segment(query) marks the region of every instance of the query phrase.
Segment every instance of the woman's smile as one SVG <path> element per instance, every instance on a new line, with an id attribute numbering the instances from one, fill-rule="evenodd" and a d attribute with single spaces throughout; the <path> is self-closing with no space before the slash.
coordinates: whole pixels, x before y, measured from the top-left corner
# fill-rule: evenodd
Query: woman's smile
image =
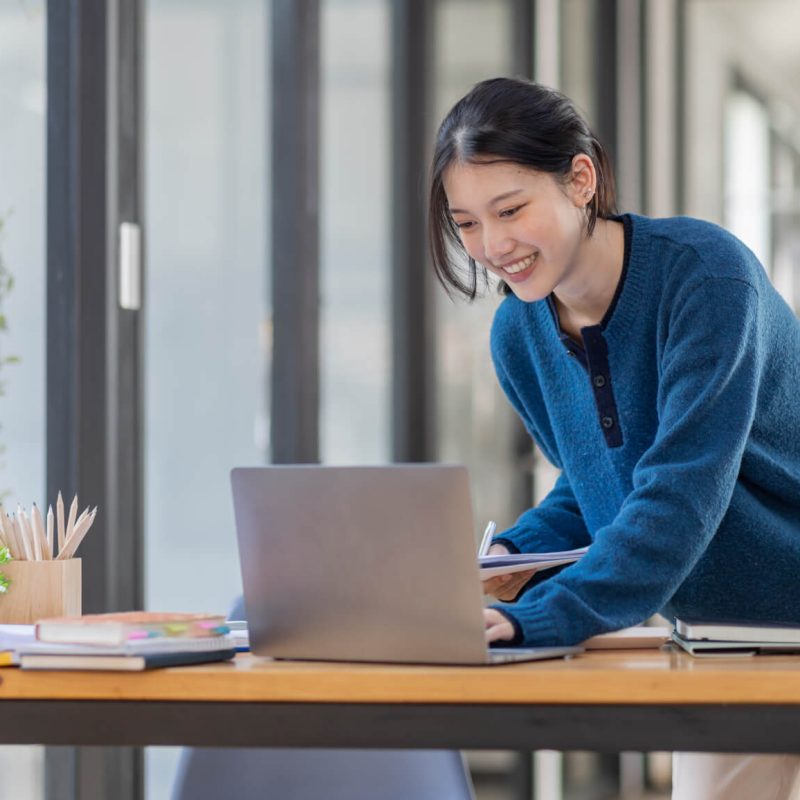
<path id="1" fill-rule="evenodd" d="M 505 265 L 497 265 L 495 269 L 502 272 L 505 279 L 515 283 L 520 282 L 528 278 L 532 274 L 538 255 L 538 251 L 523 258 Z"/>

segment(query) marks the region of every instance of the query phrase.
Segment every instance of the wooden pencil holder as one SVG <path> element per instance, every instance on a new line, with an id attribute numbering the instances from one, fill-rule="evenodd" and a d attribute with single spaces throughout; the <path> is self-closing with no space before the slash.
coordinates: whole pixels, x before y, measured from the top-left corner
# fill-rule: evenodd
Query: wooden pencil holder
<path id="1" fill-rule="evenodd" d="M 0 594 L 0 624 L 31 624 L 46 617 L 77 616 L 81 615 L 81 559 L 74 558 L 61 561 L 29 561 L 15 560 L 0 566 L 0 571 L 11 581 L 6 594 Z"/>

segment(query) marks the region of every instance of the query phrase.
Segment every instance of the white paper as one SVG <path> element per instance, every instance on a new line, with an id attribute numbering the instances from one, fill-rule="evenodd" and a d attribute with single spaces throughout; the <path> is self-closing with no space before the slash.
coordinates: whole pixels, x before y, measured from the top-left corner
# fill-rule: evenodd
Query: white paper
<path id="1" fill-rule="evenodd" d="M 568 551 L 562 551 L 542 553 L 498 554 L 484 556 L 479 559 L 480 575 L 482 580 L 495 576 L 526 571 L 536 572 L 577 561 L 588 551 L 588 546 Z"/>
<path id="2" fill-rule="evenodd" d="M 0 651 L 11 650 L 15 651 L 20 647 L 35 642 L 35 625 L 0 625 Z"/>

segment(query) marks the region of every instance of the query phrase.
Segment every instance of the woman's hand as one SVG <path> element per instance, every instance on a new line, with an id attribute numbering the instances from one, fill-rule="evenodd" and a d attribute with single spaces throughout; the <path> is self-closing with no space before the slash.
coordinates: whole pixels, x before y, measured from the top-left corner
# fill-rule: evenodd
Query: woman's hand
<path id="1" fill-rule="evenodd" d="M 497 641 L 513 641 L 515 633 L 512 623 L 505 616 L 495 609 L 488 608 L 484 610 L 485 632 L 486 642 L 491 643 Z"/>
<path id="2" fill-rule="evenodd" d="M 526 584 L 535 573 L 535 570 L 496 576 L 483 581 L 483 589 L 485 594 L 491 595 L 502 601 L 510 602 L 514 600 L 522 587 Z M 503 544 L 494 544 L 488 551 L 489 555 L 506 555 L 510 552 Z"/>

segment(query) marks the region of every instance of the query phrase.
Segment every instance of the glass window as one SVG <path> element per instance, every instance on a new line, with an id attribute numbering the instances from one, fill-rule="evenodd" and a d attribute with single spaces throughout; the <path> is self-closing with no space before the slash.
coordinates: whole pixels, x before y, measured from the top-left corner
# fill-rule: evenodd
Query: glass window
<path id="1" fill-rule="evenodd" d="M 7 505 L 13 507 L 19 502 L 29 509 L 32 501 L 42 504 L 45 499 L 45 335 L 46 286 L 45 247 L 45 113 L 44 10 L 42 2 L 25 4 L 0 0 L 0 95 L 3 111 L 3 124 L 0 128 L 0 149 L 7 156 L 0 159 L 0 257 L 13 283 L 12 289 L 0 288 L 0 312 L 6 321 L 0 325 L 0 360 L 15 356 L 20 363 L 0 363 L 0 397 L 2 401 L 2 426 L 0 430 L 0 494 Z"/>
<path id="2" fill-rule="evenodd" d="M 439 449 L 439 460 L 467 464 L 470 473 L 477 528 L 481 528 L 489 518 L 495 519 L 501 529 L 511 524 L 522 509 L 514 507 L 511 489 L 518 466 L 514 461 L 514 414 L 499 387 L 492 365 L 489 347 L 489 331 L 494 312 L 501 298 L 493 288 L 471 305 L 459 299 L 451 301 L 437 285 L 437 385 Z M 512 4 L 503 0 L 491 2 L 465 2 L 459 0 L 438 3 L 435 21 L 436 52 L 433 125 L 437 127 L 450 107 L 479 80 L 512 73 L 510 42 Z M 436 130 L 431 130 L 431 142 Z"/>
<path id="3" fill-rule="evenodd" d="M 145 504 L 146 604 L 150 609 L 226 611 L 241 587 L 228 473 L 233 466 L 263 463 L 267 457 L 267 364 L 269 337 L 267 240 L 268 206 L 268 7 L 260 0 L 151 0 L 145 4 L 145 232 L 147 256 L 145 307 Z M 148 796 L 168 797 L 176 750 L 151 750 L 148 759 Z"/>
<path id="4" fill-rule="evenodd" d="M 29 509 L 33 500 L 41 505 L 45 503 L 45 436 L 46 418 L 45 365 L 46 361 L 45 170 L 46 125 L 45 10 L 44 0 L 0 0 L 0 106 L 4 112 L 0 131 L 0 205 L 0 260 L 15 283 L 10 291 L 0 287 L 0 312 L 6 323 L 0 325 L 0 496 L 9 509 L 20 503 Z M 36 799 L 43 797 L 44 749 L 39 747 L 0 747 L 0 796 Z M 2 361 L 12 355 L 20 360 L 16 365 Z"/>
<path id="5" fill-rule="evenodd" d="M 390 455 L 389 392 L 391 381 L 389 281 L 390 277 L 389 230 L 390 178 L 388 154 L 390 57 L 389 12 L 387 0 L 327 0 L 321 4 L 321 111 L 320 168 L 321 196 L 320 267 L 321 272 L 320 341 L 320 460 L 343 464 L 387 461 Z"/>
<path id="6" fill-rule="evenodd" d="M 686 5 L 685 87 L 686 95 L 684 129 L 686 135 L 684 180 L 686 188 L 686 209 L 689 214 L 721 223 L 744 241 L 762 261 L 778 291 L 796 311 L 800 310 L 800 220 L 796 193 L 800 179 L 800 141 L 797 136 L 800 106 L 790 78 L 797 72 L 796 43 L 792 35 L 800 16 L 800 7 L 782 0 L 765 0 L 757 6 L 711 0 L 699 0 Z"/>
<path id="7" fill-rule="evenodd" d="M 724 131 L 725 139 L 725 160 L 724 169 L 725 189 L 724 226 L 750 247 L 762 263 L 769 269 L 771 264 L 770 249 L 770 142 L 769 119 L 766 108 L 750 93 L 743 91 L 733 91 L 727 99 L 725 107 Z"/>
<path id="8" fill-rule="evenodd" d="M 797 145 L 790 141 L 793 129 L 787 127 L 787 131 L 781 137 L 775 136 L 772 163 L 773 184 L 772 219 L 772 242 L 773 246 L 772 279 L 776 287 L 795 312 L 800 314 L 800 205 L 796 202 L 797 186 L 800 181 L 800 153 Z"/>
<path id="9" fill-rule="evenodd" d="M 576 105 L 591 125 L 596 115 L 595 100 L 595 16 L 596 4 L 587 3 L 583 0 L 561 0 L 561 23 L 559 31 L 560 49 L 561 86 L 556 87 L 565 93 Z"/>

